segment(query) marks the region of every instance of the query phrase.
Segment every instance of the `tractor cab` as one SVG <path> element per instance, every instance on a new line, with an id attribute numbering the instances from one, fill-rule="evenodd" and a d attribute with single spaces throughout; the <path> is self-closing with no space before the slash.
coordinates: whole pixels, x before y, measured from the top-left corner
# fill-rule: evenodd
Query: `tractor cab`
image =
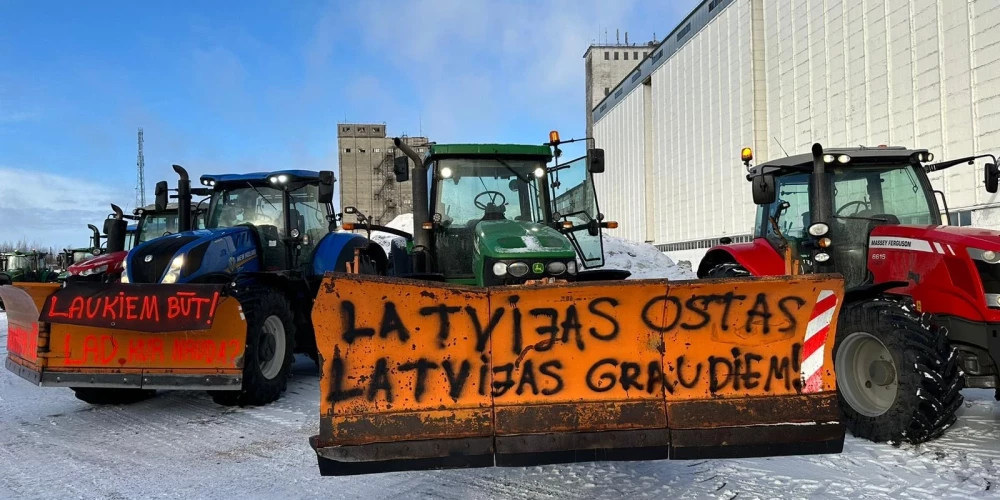
<path id="1" fill-rule="evenodd" d="M 609 226 L 597 212 L 591 175 L 604 168 L 587 170 L 603 158 L 599 150 L 590 150 L 587 156 L 563 165 L 548 166 L 560 154 L 558 134 L 554 133 L 546 145 L 492 144 L 432 144 L 422 158 L 397 137 L 394 144 L 408 156 L 397 157 L 394 166 L 397 183 L 409 180 L 410 159 L 417 166 L 413 170 L 414 235 L 368 224 L 367 217 L 352 207 L 345 207 L 345 213 L 356 214 L 369 230 L 387 231 L 412 241 L 407 246 L 395 245 L 390 254 L 394 275 L 482 286 L 521 284 L 543 281 L 576 281 L 579 273 L 577 258 L 579 252 L 584 268 L 602 266 L 601 229 Z M 564 183 L 551 184 L 550 177 L 563 179 Z M 348 222 L 343 228 L 352 229 L 356 226 Z"/>
<path id="2" fill-rule="evenodd" d="M 3 272 L 7 275 L 7 279 L 11 282 L 25 282 L 34 283 L 55 281 L 57 275 L 54 271 L 50 269 L 46 260 L 47 253 L 32 251 L 26 252 L 16 251 L 7 253 L 0 259 L 4 267 Z"/>
<path id="3" fill-rule="evenodd" d="M 867 267 L 869 237 L 876 226 L 890 224 L 923 226 L 940 224 L 940 214 L 934 192 L 922 163 L 934 159 L 927 150 L 913 150 L 900 147 L 826 149 L 820 157 L 821 164 L 814 163 L 812 153 L 777 159 L 748 169 L 748 177 L 753 184 L 754 201 L 758 204 L 754 234 L 780 254 L 788 255 L 791 266 L 803 266 L 801 270 L 836 272 L 844 276 L 848 287 L 859 285 L 868 278 Z"/>
<path id="4" fill-rule="evenodd" d="M 334 218 L 330 202 L 324 199 L 324 191 L 332 198 L 332 172 L 322 179 L 316 172 L 302 171 L 285 171 L 274 173 L 207 175 L 201 178 L 202 184 L 213 188 L 205 221 L 205 228 L 211 230 L 241 226 L 251 226 L 262 253 L 263 269 L 273 271 L 291 269 L 302 263 L 310 263 L 317 244 L 330 230 Z"/>

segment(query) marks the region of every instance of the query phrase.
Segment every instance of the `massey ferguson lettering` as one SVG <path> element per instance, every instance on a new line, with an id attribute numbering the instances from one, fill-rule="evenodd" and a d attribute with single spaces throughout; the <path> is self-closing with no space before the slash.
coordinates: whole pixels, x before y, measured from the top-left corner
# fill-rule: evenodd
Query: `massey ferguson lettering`
<path id="1" fill-rule="evenodd" d="M 873 239 L 871 242 L 871 246 L 878 247 L 899 247 L 908 248 L 912 247 L 912 241 L 908 240 L 900 240 L 892 239 L 894 240 L 884 239 Z"/>

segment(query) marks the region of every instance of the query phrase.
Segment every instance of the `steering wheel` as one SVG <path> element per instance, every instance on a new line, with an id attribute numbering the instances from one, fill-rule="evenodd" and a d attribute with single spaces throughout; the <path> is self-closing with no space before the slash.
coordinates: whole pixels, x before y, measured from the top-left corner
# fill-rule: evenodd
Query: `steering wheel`
<path id="1" fill-rule="evenodd" d="M 866 211 L 869 207 L 868 201 L 860 200 L 856 200 L 847 203 L 839 208 L 835 214 L 839 216 L 847 207 L 854 205 L 858 205 L 863 206 Z M 856 208 L 852 215 L 857 213 L 861 210 Z"/>
<path id="2" fill-rule="evenodd" d="M 484 211 L 488 209 L 487 205 L 480 202 L 479 198 L 485 195 L 490 195 L 489 203 L 497 207 L 504 205 L 507 202 L 502 192 L 488 190 L 480 193 L 475 197 L 474 202 L 476 207 Z M 498 197 L 500 201 L 498 205 L 497 201 Z"/>

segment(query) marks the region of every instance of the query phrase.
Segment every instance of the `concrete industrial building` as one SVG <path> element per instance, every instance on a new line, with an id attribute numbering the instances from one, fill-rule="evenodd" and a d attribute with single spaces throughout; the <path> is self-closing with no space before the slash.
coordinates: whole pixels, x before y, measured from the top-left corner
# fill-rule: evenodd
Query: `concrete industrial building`
<path id="1" fill-rule="evenodd" d="M 634 69 L 639 60 L 646 57 L 656 44 L 655 40 L 642 45 L 628 44 L 628 34 L 625 32 L 625 43 L 591 45 L 584 55 L 586 70 L 586 86 L 587 118 L 586 137 L 593 137 L 593 116 L 591 112 L 611 91 L 620 81 Z"/>
<path id="2" fill-rule="evenodd" d="M 391 137 L 387 137 L 385 123 L 339 123 L 338 129 L 339 164 L 340 170 L 338 181 L 341 208 L 352 206 L 371 218 L 375 224 L 386 224 L 399 214 L 412 212 L 412 196 L 409 185 L 396 183 L 393 173 L 393 159 L 404 154 L 396 149 Z M 419 153 L 425 153 L 429 142 L 426 137 L 403 137 L 404 143 L 412 147 Z"/>
<path id="3" fill-rule="evenodd" d="M 893 145 L 929 149 L 939 160 L 1000 151 L 1000 4 L 993 0 L 827 0 L 823 2 L 795 2 L 772 0 L 704 0 L 592 110 L 596 145 L 606 150 L 607 172 L 596 179 L 602 211 L 621 225 L 610 234 L 653 243 L 675 260 L 690 260 L 695 268 L 707 249 L 725 235 L 738 242 L 750 239 L 755 211 L 739 152 L 742 146 L 754 147 L 756 162 L 808 151 L 814 141 L 829 147 Z M 1000 200 L 983 189 L 983 162 L 929 174 L 934 186 L 945 193 L 953 224 L 1000 229 Z"/>

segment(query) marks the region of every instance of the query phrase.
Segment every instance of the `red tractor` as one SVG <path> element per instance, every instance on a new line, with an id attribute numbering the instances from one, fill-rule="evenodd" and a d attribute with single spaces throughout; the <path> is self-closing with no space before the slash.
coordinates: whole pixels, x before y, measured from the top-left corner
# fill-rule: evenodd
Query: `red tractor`
<path id="1" fill-rule="evenodd" d="M 942 226 L 937 198 L 926 173 L 985 158 L 993 159 L 986 165 L 985 182 L 988 191 L 995 194 L 1000 174 L 995 156 L 981 155 L 932 164 L 933 155 L 926 150 L 897 147 L 826 149 L 815 143 L 810 154 L 799 154 L 751 166 L 752 152 L 746 147 L 742 153 L 757 210 L 753 242 L 733 244 L 727 241 L 709 250 L 699 265 L 698 277 L 763 276 L 810 273 L 838 273 L 844 276 L 848 289 L 840 315 L 833 356 L 843 419 L 853 435 L 875 441 L 920 443 L 936 438 L 955 422 L 963 387 L 997 388 L 1000 384 L 997 366 L 1000 356 L 1000 231 Z"/>

